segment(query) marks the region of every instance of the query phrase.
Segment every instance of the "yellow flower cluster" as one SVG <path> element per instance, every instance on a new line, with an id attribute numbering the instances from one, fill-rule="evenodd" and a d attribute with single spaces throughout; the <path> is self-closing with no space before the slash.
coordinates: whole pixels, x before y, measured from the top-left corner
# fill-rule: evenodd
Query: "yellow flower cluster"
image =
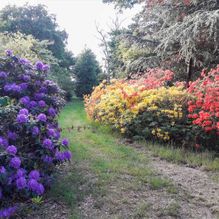
<path id="1" fill-rule="evenodd" d="M 136 122 L 143 124 L 144 122 L 144 127 L 141 129 L 147 128 L 150 130 L 151 136 L 167 141 L 171 139 L 171 132 L 166 130 L 168 127 L 172 127 L 185 116 L 184 110 L 184 106 L 188 99 L 188 95 L 185 89 L 176 86 L 170 87 L 162 87 L 154 89 L 142 89 L 142 86 L 137 86 L 126 81 L 120 80 L 115 80 L 110 84 L 102 83 L 94 89 L 93 93 L 89 96 L 85 97 L 85 104 L 88 117 L 94 120 L 102 123 L 111 125 L 121 131 L 121 133 L 125 133 L 129 130 L 129 126 Z M 142 117 L 139 116 L 144 114 L 148 116 Z M 137 121 L 143 119 L 146 121 Z"/>
<path id="2" fill-rule="evenodd" d="M 152 135 L 156 136 L 156 137 L 164 140 L 165 141 L 171 140 L 170 139 L 170 137 L 168 132 L 165 132 L 160 129 L 160 128 L 156 128 L 152 130 Z"/>

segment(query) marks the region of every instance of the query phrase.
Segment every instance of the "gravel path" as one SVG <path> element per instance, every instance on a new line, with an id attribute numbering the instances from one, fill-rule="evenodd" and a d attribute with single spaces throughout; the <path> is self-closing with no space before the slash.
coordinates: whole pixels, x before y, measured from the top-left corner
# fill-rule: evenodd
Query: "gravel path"
<path id="1" fill-rule="evenodd" d="M 158 158 L 152 158 L 151 165 L 153 169 L 161 175 L 170 179 L 174 182 L 173 183 L 189 194 L 193 202 L 199 203 L 205 206 L 202 210 L 202 214 L 201 218 L 210 218 L 208 219 L 218 218 L 219 208 L 219 183 L 213 181 L 211 174 L 205 171 L 200 169 L 196 169 L 182 165 L 174 164 Z"/>

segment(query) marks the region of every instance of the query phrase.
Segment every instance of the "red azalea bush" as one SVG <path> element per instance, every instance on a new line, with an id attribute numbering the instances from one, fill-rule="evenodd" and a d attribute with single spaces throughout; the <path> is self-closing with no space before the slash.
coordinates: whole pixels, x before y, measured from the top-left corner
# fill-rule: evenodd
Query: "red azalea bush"
<path id="1" fill-rule="evenodd" d="M 138 87 L 142 86 L 142 91 L 145 90 L 153 89 L 161 87 L 165 85 L 167 84 L 165 83 L 172 81 L 174 76 L 174 74 L 172 71 L 168 70 L 164 70 L 159 68 L 154 68 L 156 69 L 148 69 L 141 78 L 140 78 L 136 80 L 129 80 L 128 83 L 135 85 Z"/>
<path id="2" fill-rule="evenodd" d="M 64 103 L 62 92 L 57 85 L 47 79 L 47 73 L 50 67 L 39 61 L 33 66 L 28 60 L 13 56 L 12 51 L 8 50 L 6 57 L 0 58 L 0 218 L 8 218 L 16 209 L 13 205 L 16 201 L 42 195 L 49 186 L 52 179 L 52 175 L 55 165 L 71 158 L 71 153 L 66 149 L 68 146 L 68 140 L 64 139 L 60 142 L 60 131 L 56 117 Z"/>
<path id="3" fill-rule="evenodd" d="M 192 121 L 193 124 L 196 129 L 196 136 L 197 146 L 202 145 L 208 148 L 212 148 L 218 150 L 219 148 L 219 65 L 217 68 L 213 69 L 207 73 L 203 70 L 201 74 L 201 78 L 195 81 L 190 83 L 190 87 L 188 88 L 188 92 L 195 96 L 194 100 L 188 102 L 188 112 L 189 112 L 188 116 Z"/>

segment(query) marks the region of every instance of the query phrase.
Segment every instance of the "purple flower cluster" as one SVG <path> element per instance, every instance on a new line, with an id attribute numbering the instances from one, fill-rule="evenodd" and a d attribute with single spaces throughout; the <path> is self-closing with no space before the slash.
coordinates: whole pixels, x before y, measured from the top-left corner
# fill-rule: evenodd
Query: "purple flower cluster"
<path id="1" fill-rule="evenodd" d="M 56 118 L 57 115 L 64 103 L 62 93 L 55 83 L 46 79 L 46 75 L 37 72 L 45 72 L 49 70 L 49 66 L 39 61 L 33 66 L 28 60 L 20 58 L 16 58 L 11 50 L 6 51 L 7 58 L 0 60 L 0 96 L 7 96 L 11 100 L 10 110 L 7 109 L 6 116 L 1 116 L 2 120 L 0 120 L 1 129 L 0 144 L 0 149 L 3 150 L 6 156 L 0 157 L 0 209 L 10 203 L 10 197 L 18 197 L 23 193 L 22 198 L 27 196 L 32 197 L 38 195 L 42 195 L 50 182 L 53 167 L 58 163 L 66 161 L 71 159 L 71 153 L 66 149 L 69 144 L 67 139 L 60 140 L 60 130 Z M 9 217 L 14 213 L 15 208 L 7 208 L 0 210 L 0 218 L 5 217 Z M 65 151 L 61 150 L 65 147 Z"/>
<path id="2" fill-rule="evenodd" d="M 8 146 L 6 150 L 8 153 L 8 154 L 15 155 L 17 152 L 17 148 L 13 145 L 9 145 L 11 146 Z"/>
<path id="3" fill-rule="evenodd" d="M 7 73 L 3 71 L 1 71 L 0 74 L 0 78 L 2 79 L 6 79 L 7 77 Z"/>
<path id="4" fill-rule="evenodd" d="M 42 62 L 41 61 L 37 61 L 35 64 L 35 66 L 36 70 L 41 71 L 48 71 L 50 69 L 49 65 L 45 64 Z"/>
<path id="5" fill-rule="evenodd" d="M 11 207 L 1 210 L 0 211 L 0 218 L 9 218 L 15 213 L 16 209 L 16 207 Z"/>
<path id="6" fill-rule="evenodd" d="M 28 115 L 22 114 L 18 114 L 17 117 L 17 122 L 21 124 L 29 122 L 28 121 Z"/>

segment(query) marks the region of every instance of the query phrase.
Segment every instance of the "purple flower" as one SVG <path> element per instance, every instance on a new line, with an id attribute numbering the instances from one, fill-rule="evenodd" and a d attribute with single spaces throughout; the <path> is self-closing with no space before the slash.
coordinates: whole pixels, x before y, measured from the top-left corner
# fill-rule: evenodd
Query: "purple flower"
<path id="1" fill-rule="evenodd" d="M 35 65 L 35 66 L 37 70 L 42 71 L 44 66 L 43 62 L 39 61 L 37 61 Z"/>
<path id="2" fill-rule="evenodd" d="M 12 56 L 13 55 L 13 51 L 9 49 L 8 48 L 5 52 L 7 56 Z"/>
<path id="3" fill-rule="evenodd" d="M 56 110 L 52 107 L 51 106 L 48 110 L 48 114 L 53 117 L 56 116 Z"/>
<path id="4" fill-rule="evenodd" d="M 29 178 L 32 179 L 39 180 L 40 176 L 40 175 L 39 171 L 35 170 L 32 170 L 29 174 Z"/>
<path id="5" fill-rule="evenodd" d="M 62 143 L 64 146 L 68 146 L 69 144 L 69 143 L 68 139 L 64 138 L 62 141 Z"/>
<path id="6" fill-rule="evenodd" d="M 16 185 L 18 189 L 19 190 L 23 189 L 27 186 L 27 182 L 25 178 L 26 177 L 21 177 L 16 180 Z"/>
<path id="7" fill-rule="evenodd" d="M 61 152 L 56 152 L 55 156 L 57 160 L 62 161 L 64 161 L 65 158 L 63 153 Z"/>
<path id="8" fill-rule="evenodd" d="M 56 135 L 56 131 L 53 129 L 48 129 L 47 134 L 49 137 L 55 137 Z"/>
<path id="9" fill-rule="evenodd" d="M 71 152 L 69 151 L 65 151 L 63 152 L 64 156 L 65 161 L 66 160 L 70 160 L 72 156 Z"/>
<path id="10" fill-rule="evenodd" d="M 21 162 L 20 158 L 16 157 L 15 157 L 11 159 L 10 162 L 10 166 L 16 169 L 18 169 L 20 167 L 21 163 Z"/>
<path id="11" fill-rule="evenodd" d="M 0 174 L 4 174 L 6 171 L 5 167 L 4 166 L 0 166 Z"/>
<path id="12" fill-rule="evenodd" d="M 8 145 L 8 140 L 2 137 L 0 137 L 0 146 L 4 147 L 5 149 Z"/>
<path id="13" fill-rule="evenodd" d="M 49 71 L 50 67 L 49 65 L 45 64 L 43 67 L 43 71 Z"/>
<path id="14" fill-rule="evenodd" d="M 20 110 L 19 113 L 19 114 L 23 114 L 27 116 L 28 116 L 29 112 L 26 108 L 24 108 Z"/>
<path id="15" fill-rule="evenodd" d="M 33 136 L 37 136 L 38 135 L 40 130 L 39 129 L 37 126 L 34 126 L 32 129 L 32 134 Z"/>
<path id="16" fill-rule="evenodd" d="M 17 152 L 17 148 L 13 145 L 9 145 L 11 146 L 8 146 L 6 150 L 8 154 L 13 155 L 15 155 Z"/>
<path id="17" fill-rule="evenodd" d="M 30 190 L 34 192 L 38 195 L 42 195 L 43 194 L 45 190 L 42 184 L 38 183 L 35 179 L 30 179 L 28 183 L 28 186 Z"/>
<path id="18" fill-rule="evenodd" d="M 7 78 L 7 73 L 2 71 L 0 73 L 0 78 L 3 79 Z"/>
<path id="19" fill-rule="evenodd" d="M 60 133 L 57 129 L 55 138 L 58 139 L 60 138 Z"/>
<path id="20" fill-rule="evenodd" d="M 42 158 L 45 163 L 51 164 L 53 160 L 53 158 L 47 155 L 46 155 Z"/>
<path id="21" fill-rule="evenodd" d="M 35 100 L 42 100 L 42 98 L 46 95 L 43 93 L 35 93 L 34 96 Z"/>
<path id="22" fill-rule="evenodd" d="M 28 182 L 28 188 L 33 191 L 36 191 L 37 185 L 38 187 L 38 182 L 34 179 L 30 179 Z"/>
<path id="23" fill-rule="evenodd" d="M 52 141 L 49 139 L 45 139 L 43 142 L 43 146 L 48 149 L 52 149 L 53 147 Z"/>
<path id="24" fill-rule="evenodd" d="M 22 77 L 23 81 L 27 82 L 30 81 L 31 77 L 28 75 L 23 75 Z"/>
<path id="25" fill-rule="evenodd" d="M 22 83 L 19 85 L 22 91 L 26 90 L 28 87 L 28 83 Z"/>
<path id="26" fill-rule="evenodd" d="M 47 120 L 47 118 L 45 114 L 42 113 L 37 116 L 37 120 L 40 122 L 46 122 Z"/>
<path id="27" fill-rule="evenodd" d="M 10 84 L 6 84 L 4 87 L 4 91 L 9 92 L 20 93 L 21 91 L 21 87 L 18 85 L 14 83 Z"/>
<path id="28" fill-rule="evenodd" d="M 38 183 L 35 193 L 36 191 L 37 195 L 42 195 L 43 194 L 45 190 L 43 185 L 40 183 Z"/>
<path id="29" fill-rule="evenodd" d="M 46 107 L 46 105 L 45 101 L 42 100 L 38 102 L 39 107 L 42 108 Z"/>
<path id="30" fill-rule="evenodd" d="M 18 135 L 14 132 L 8 131 L 8 135 L 7 133 L 8 138 L 15 141 L 18 137 Z"/>
<path id="31" fill-rule="evenodd" d="M 21 63 L 19 64 L 25 65 L 30 63 L 30 61 L 24 58 L 20 58 L 19 62 Z"/>
<path id="32" fill-rule="evenodd" d="M 0 210 L 0 218 L 9 218 L 15 213 L 16 209 L 16 207 L 11 207 L 7 208 Z"/>
<path id="33" fill-rule="evenodd" d="M 24 96 L 26 97 L 22 97 L 20 100 L 20 104 L 21 103 L 25 105 L 28 105 L 30 101 L 30 98 L 28 96 Z"/>
<path id="34" fill-rule="evenodd" d="M 17 170 L 16 177 L 19 178 L 24 176 L 26 172 L 26 170 L 22 168 L 21 168 Z"/>
<path id="35" fill-rule="evenodd" d="M 38 90 L 42 93 L 47 93 L 47 91 L 48 91 L 46 87 L 42 87 Z"/>
<path id="36" fill-rule="evenodd" d="M 19 114 L 17 117 L 17 122 L 21 124 L 29 122 L 28 121 L 28 116 L 24 114 Z"/>
<path id="37" fill-rule="evenodd" d="M 31 101 L 29 105 L 31 109 L 32 108 L 33 108 L 37 106 L 37 102 L 35 101 Z"/>

